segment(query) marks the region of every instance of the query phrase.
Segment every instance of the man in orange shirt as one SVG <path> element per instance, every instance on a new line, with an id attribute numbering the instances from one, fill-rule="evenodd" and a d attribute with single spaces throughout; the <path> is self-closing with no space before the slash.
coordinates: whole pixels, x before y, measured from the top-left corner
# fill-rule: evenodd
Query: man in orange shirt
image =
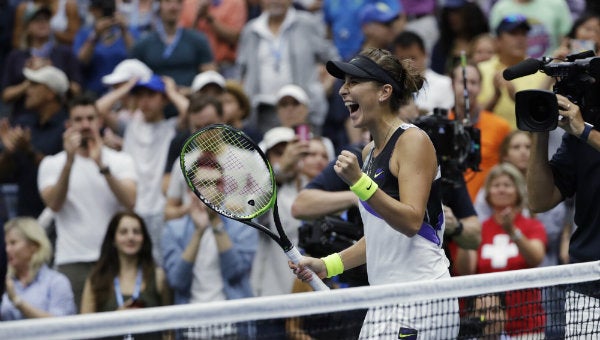
<path id="1" fill-rule="evenodd" d="M 235 74 L 235 63 L 237 46 L 240 33 L 247 20 L 247 8 L 245 0 L 183 0 L 183 8 L 180 20 L 181 25 L 188 28 L 195 28 L 204 33 L 208 38 L 219 72 L 227 78 L 234 78 Z"/>
<path id="2" fill-rule="evenodd" d="M 476 99 L 481 89 L 481 74 L 478 68 L 473 65 L 467 65 L 465 70 L 467 91 L 468 91 L 469 109 L 468 115 L 465 111 L 465 105 L 463 73 L 461 66 L 455 67 L 451 74 L 455 98 L 455 106 L 453 114 L 455 119 L 468 120 L 468 122 L 481 131 L 481 160 L 479 173 L 468 169 L 464 175 L 470 198 L 474 202 L 476 196 L 483 184 L 489 170 L 499 162 L 500 145 L 511 129 L 510 125 L 506 120 L 491 112 L 487 111 L 481 109 Z"/>

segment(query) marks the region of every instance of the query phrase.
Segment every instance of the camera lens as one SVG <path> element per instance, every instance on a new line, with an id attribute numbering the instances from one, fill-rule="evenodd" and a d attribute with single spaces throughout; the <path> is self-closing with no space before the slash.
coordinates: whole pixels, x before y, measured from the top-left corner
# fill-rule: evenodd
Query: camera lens
<path id="1" fill-rule="evenodd" d="M 546 102 L 536 101 L 532 101 L 529 111 L 531 116 L 532 120 L 538 123 L 544 122 L 547 118 L 550 111 L 550 107 L 548 106 Z"/>

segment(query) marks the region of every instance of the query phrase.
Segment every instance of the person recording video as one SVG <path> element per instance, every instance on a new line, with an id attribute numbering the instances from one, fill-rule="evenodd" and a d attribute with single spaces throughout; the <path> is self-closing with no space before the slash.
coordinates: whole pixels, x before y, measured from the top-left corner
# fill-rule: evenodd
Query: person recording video
<path id="1" fill-rule="evenodd" d="M 600 244 L 600 213 L 596 203 L 600 198 L 600 179 L 596 175 L 600 170 L 600 134 L 593 125 L 584 121 L 580 107 L 563 95 L 557 94 L 559 120 L 558 124 L 565 132 L 560 147 L 549 160 L 548 149 L 549 131 L 534 131 L 527 181 L 531 210 L 536 213 L 549 210 L 565 199 L 576 195 L 574 221 L 578 227 L 571 237 L 569 247 L 570 262 L 574 263 L 600 260 L 600 248 L 596 245 Z M 581 321 L 573 322 L 572 318 L 579 317 L 578 307 L 583 304 L 590 306 L 595 303 L 594 313 L 600 313 L 599 301 L 600 281 L 595 281 L 587 284 L 575 286 L 567 291 L 567 300 L 565 306 L 567 315 L 566 338 L 571 334 L 577 334 L 579 329 L 593 322 L 598 328 L 598 321 Z M 593 123 L 600 121 L 597 116 Z"/>

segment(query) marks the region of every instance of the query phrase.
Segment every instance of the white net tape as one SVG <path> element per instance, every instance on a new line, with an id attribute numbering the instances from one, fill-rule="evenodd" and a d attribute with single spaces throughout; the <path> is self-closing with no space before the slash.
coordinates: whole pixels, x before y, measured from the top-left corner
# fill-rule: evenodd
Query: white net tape
<path id="1" fill-rule="evenodd" d="M 600 280 L 600 261 L 585 263 L 461 277 L 431 281 L 342 289 L 323 292 L 302 293 L 280 296 L 235 300 L 202 304 L 194 304 L 60 317 L 42 319 L 4 322 L 0 324 L 0 339 L 75 339 L 100 337 L 123 334 L 141 333 L 154 331 L 247 321 L 280 318 L 357 309 L 422 301 L 453 298 L 537 287 L 543 287 Z"/>

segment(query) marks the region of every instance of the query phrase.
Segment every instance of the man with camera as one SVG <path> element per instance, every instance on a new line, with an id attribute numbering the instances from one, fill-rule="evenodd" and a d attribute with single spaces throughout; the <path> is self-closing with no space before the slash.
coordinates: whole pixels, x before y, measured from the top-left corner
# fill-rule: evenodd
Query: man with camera
<path id="1" fill-rule="evenodd" d="M 125 17 L 121 14 L 116 12 L 116 4 L 114 0 L 91 0 L 89 12 L 93 18 L 93 24 L 83 27 L 78 31 L 74 41 L 73 48 L 78 59 L 84 67 L 86 71 L 84 75 L 84 88 L 91 91 L 96 95 L 101 95 L 107 90 L 101 80 L 103 76 L 111 73 L 118 63 L 127 57 L 138 36 L 137 32 L 129 28 Z"/>
<path id="2" fill-rule="evenodd" d="M 549 131 L 534 131 L 527 182 L 531 210 L 536 213 L 548 210 L 567 198 L 577 195 L 574 218 L 577 228 L 570 239 L 569 254 L 571 263 L 600 260 L 600 212 L 597 208 L 597 203 L 600 198 L 600 179 L 597 175 L 600 169 L 600 133 L 590 124 L 584 121 L 581 108 L 562 95 L 557 94 L 559 120 L 558 125 L 567 132 L 563 137 L 561 146 L 549 161 L 548 148 Z M 576 334 L 585 327 L 598 327 L 598 320 L 593 321 L 592 316 L 600 313 L 599 303 L 600 295 L 600 281 L 573 286 L 567 291 L 565 308 L 567 313 L 566 338 L 571 334 Z M 594 123 L 600 121 L 599 117 L 588 117 L 588 120 L 594 119 Z"/>
<path id="3" fill-rule="evenodd" d="M 572 262 L 582 262 L 600 260 L 600 233 L 597 232 L 600 227 L 600 211 L 593 202 L 597 202 L 600 197 L 600 181 L 595 175 L 600 169 L 600 133 L 594 126 L 584 121 L 579 107 L 564 96 L 557 94 L 560 118 L 558 125 L 567 132 L 563 137 L 562 144 L 552 158 L 548 160 L 548 145 L 549 131 L 533 132 L 533 143 L 527 179 L 527 183 L 531 208 L 534 212 L 540 212 L 548 210 L 566 198 L 577 194 L 577 199 L 575 207 L 575 221 L 578 227 L 571 239 L 569 253 Z"/>

